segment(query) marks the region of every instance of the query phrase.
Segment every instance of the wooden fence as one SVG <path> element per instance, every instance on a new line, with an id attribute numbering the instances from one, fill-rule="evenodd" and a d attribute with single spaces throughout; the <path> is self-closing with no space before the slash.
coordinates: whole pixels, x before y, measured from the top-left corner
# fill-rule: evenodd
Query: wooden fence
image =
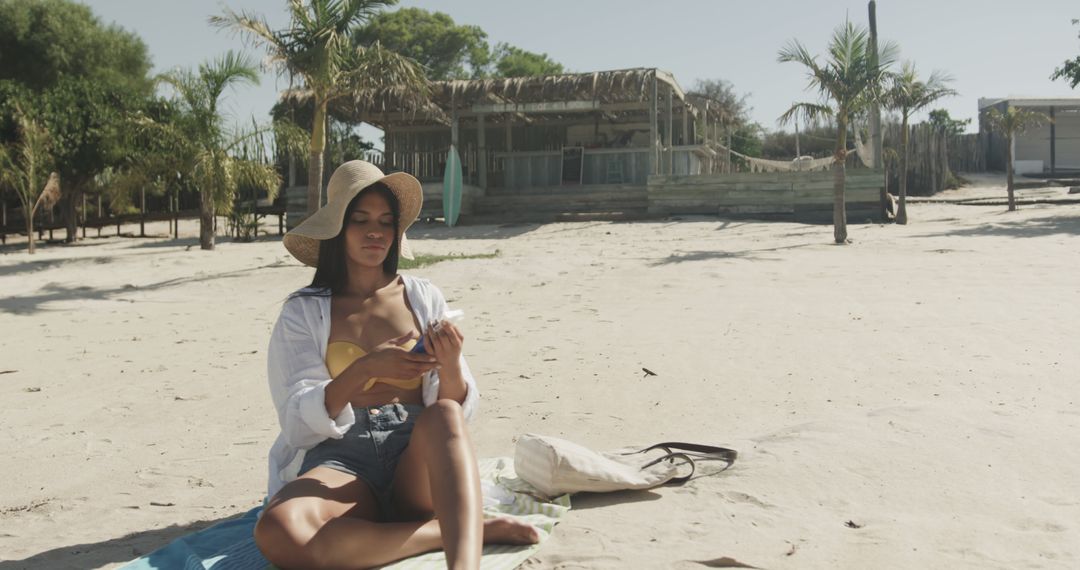
<path id="1" fill-rule="evenodd" d="M 908 195 L 927 196 L 945 189 L 950 173 L 987 172 L 987 140 L 980 134 L 947 135 L 942 128 L 936 128 L 927 122 L 909 126 Z M 883 131 L 884 147 L 895 151 L 895 156 L 887 157 L 888 173 L 888 191 L 898 195 L 900 176 L 900 158 L 902 154 L 901 127 L 898 123 L 885 126 Z"/>
<path id="2" fill-rule="evenodd" d="M 946 144 L 949 168 L 952 173 L 972 173 L 989 171 L 987 158 L 988 150 L 988 137 L 979 133 L 946 136 Z"/>
<path id="3" fill-rule="evenodd" d="M 647 188 L 650 215 L 704 214 L 731 217 L 764 218 L 813 223 L 828 223 L 832 221 L 833 189 L 833 172 L 788 172 L 715 174 L 692 176 L 649 176 Z M 884 178 L 881 170 L 864 170 L 847 171 L 845 198 L 849 222 L 881 221 L 881 208 L 880 195 Z"/>

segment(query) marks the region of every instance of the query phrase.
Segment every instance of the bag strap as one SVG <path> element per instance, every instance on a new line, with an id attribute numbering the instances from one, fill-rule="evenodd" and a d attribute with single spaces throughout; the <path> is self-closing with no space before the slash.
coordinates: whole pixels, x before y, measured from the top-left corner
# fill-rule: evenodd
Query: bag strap
<path id="1" fill-rule="evenodd" d="M 717 459 L 725 461 L 729 464 L 733 464 L 736 459 L 738 454 L 735 450 L 723 447 L 681 442 L 662 442 L 635 452 L 628 453 L 626 455 L 647 452 L 656 449 L 662 449 L 669 454 L 673 453 L 673 450 L 692 453 L 700 459 Z"/>
<path id="2" fill-rule="evenodd" d="M 684 484 L 692 478 L 696 470 L 694 458 L 710 460 L 715 459 L 725 461 L 728 467 L 733 464 L 738 455 L 736 451 L 728 448 L 681 442 L 666 442 L 653 445 L 638 451 L 624 453 L 621 455 L 632 455 L 647 452 L 656 449 L 663 449 L 666 454 L 647 463 L 640 468 L 643 470 L 663 461 L 673 461 L 680 458 L 690 466 L 690 473 L 684 476 L 674 477 L 665 483 L 679 485 Z"/>

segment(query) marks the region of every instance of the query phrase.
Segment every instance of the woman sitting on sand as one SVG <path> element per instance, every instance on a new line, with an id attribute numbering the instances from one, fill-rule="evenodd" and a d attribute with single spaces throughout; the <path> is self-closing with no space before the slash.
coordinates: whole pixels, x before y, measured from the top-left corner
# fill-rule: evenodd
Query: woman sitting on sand
<path id="1" fill-rule="evenodd" d="M 269 382 L 281 429 L 269 455 L 269 501 L 255 529 L 255 542 L 270 562 L 285 568 L 363 568 L 381 565 L 431 550 L 445 549 L 450 568 L 478 568 L 483 542 L 529 544 L 539 541 L 535 527 L 506 518 L 484 521 L 478 468 L 465 423 L 475 412 L 479 392 L 462 354 L 463 336 L 453 324 L 440 322 L 449 308 L 440 290 L 426 280 L 397 273 L 399 255 L 412 259 L 404 234 L 421 210 L 422 192 L 419 181 L 404 172 L 385 175 L 371 163 L 353 160 L 336 169 L 328 185 L 328 203 L 284 237 L 284 246 L 301 262 L 317 268 L 311 285 L 289 296 L 274 327 L 269 348 Z M 422 330 L 425 353 L 412 351 Z"/>

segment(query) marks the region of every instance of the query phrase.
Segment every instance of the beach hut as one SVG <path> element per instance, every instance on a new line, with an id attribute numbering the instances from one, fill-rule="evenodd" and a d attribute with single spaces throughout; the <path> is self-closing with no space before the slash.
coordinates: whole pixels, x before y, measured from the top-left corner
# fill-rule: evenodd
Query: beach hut
<path id="1" fill-rule="evenodd" d="M 650 174 L 693 175 L 717 171 L 724 159 L 713 144 L 721 135 L 722 109 L 704 98 L 688 95 L 669 72 L 653 68 L 630 69 L 519 78 L 442 81 L 433 83 L 429 101 L 421 106 L 412 105 L 396 91 L 384 91 L 358 102 L 340 101 L 333 111 L 339 118 L 374 125 L 385 132 L 382 166 L 389 171 L 402 170 L 414 174 L 425 184 L 425 212 L 441 212 L 442 179 L 449 148 L 453 145 L 460 154 L 465 185 L 462 213 L 467 217 L 488 216 L 493 217 L 522 216 L 539 219 L 575 214 L 585 217 L 644 215 L 647 211 L 646 184 Z"/>
<path id="2" fill-rule="evenodd" d="M 1051 120 L 1039 127 L 1030 129 L 1016 136 L 1014 142 L 1014 166 L 1016 174 L 1055 174 L 1080 172 L 1080 97 L 1066 98 L 1024 98 L 1013 97 L 1009 98 L 979 98 L 980 132 L 988 137 L 987 161 L 989 168 L 1004 170 L 1006 157 L 1006 138 L 1000 133 L 988 132 L 984 116 L 992 107 L 1004 111 L 1009 107 L 1025 108 L 1045 114 Z"/>

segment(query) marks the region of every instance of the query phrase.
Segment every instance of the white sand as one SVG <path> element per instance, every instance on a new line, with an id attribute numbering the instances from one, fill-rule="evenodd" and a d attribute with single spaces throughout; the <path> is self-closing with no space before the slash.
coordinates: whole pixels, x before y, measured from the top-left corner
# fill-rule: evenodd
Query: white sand
<path id="1" fill-rule="evenodd" d="M 480 378 L 484 409 L 473 430 L 481 456 L 512 455 L 514 436 L 528 431 L 560 436 L 602 449 L 674 439 L 728 445 L 742 452 L 734 468 L 674 489 L 575 498 L 573 510 L 528 568 L 701 568 L 740 564 L 765 568 L 1077 568 L 1080 559 L 1080 206 L 1040 206 L 1005 214 L 1003 208 L 914 203 L 909 226 L 852 225 L 850 247 L 831 246 L 831 227 L 703 219 L 620 224 L 586 223 L 507 227 L 418 228 L 410 234 L 421 253 L 502 253 L 498 258 L 439 263 L 413 272 L 434 280 L 466 316 L 466 354 Z M 9 244 L 0 256 L 0 373 L 0 434 L 0 569 L 112 567 L 188 531 L 244 511 L 263 498 L 266 453 L 277 429 L 263 374 L 268 332 L 286 294 L 309 281 L 312 272 L 289 258 L 276 238 L 249 244 L 222 242 L 213 253 L 170 241 L 111 238 L 43 248 L 32 258 Z"/>

